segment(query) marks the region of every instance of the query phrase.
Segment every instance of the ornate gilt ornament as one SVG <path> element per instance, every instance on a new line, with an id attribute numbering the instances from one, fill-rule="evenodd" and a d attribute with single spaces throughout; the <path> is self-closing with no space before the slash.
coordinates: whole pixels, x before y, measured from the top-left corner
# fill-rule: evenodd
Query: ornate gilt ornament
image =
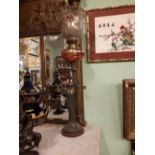
<path id="1" fill-rule="evenodd" d="M 60 33 L 61 24 L 62 20 L 62 11 L 67 5 L 66 6 L 66 1 L 62 0 L 57 1 L 53 0 L 40 0 L 42 1 L 34 0 L 36 1 L 31 1 L 23 3 L 20 4 L 20 17 L 19 33 L 20 37 L 32 36 L 36 36 L 48 34 L 56 34 Z"/>

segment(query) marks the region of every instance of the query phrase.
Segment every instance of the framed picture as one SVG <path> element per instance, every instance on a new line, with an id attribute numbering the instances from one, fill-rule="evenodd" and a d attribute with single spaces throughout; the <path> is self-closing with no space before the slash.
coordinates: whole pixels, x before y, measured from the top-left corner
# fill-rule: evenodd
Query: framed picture
<path id="1" fill-rule="evenodd" d="M 29 55 L 29 66 L 30 68 L 34 68 L 36 65 L 36 57 L 34 56 Z"/>
<path id="2" fill-rule="evenodd" d="M 40 48 L 39 37 L 32 37 L 30 40 L 30 49 L 29 54 L 36 56 L 39 56 Z"/>
<path id="3" fill-rule="evenodd" d="M 102 9 L 90 10 L 86 11 L 87 17 L 87 38 L 88 42 L 87 57 L 88 62 L 92 63 L 95 62 L 101 62 L 122 61 L 134 61 L 135 57 L 135 6 L 131 5 L 133 6 L 126 6 L 111 8 Z"/>

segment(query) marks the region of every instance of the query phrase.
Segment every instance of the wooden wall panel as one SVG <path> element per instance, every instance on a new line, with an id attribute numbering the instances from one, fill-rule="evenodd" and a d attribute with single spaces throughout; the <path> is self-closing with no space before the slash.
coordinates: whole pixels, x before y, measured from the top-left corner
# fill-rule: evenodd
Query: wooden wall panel
<path id="1" fill-rule="evenodd" d="M 19 8 L 19 33 L 20 37 L 38 36 L 42 35 L 51 34 L 59 34 L 60 32 L 61 27 L 62 17 L 61 11 L 60 11 L 62 7 L 65 7 L 65 5 L 63 2 L 59 3 L 51 3 L 50 1 L 46 0 L 41 1 L 37 0 L 32 0 L 34 1 L 25 1 L 20 3 Z"/>

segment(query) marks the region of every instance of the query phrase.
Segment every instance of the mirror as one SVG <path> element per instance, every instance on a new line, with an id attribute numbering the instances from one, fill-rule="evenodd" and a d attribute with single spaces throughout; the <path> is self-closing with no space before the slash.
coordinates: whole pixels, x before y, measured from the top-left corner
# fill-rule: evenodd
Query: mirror
<path id="1" fill-rule="evenodd" d="M 60 63 L 59 57 L 60 59 L 61 52 L 64 48 L 64 40 L 58 36 L 54 35 L 55 36 L 49 35 L 48 36 L 38 37 L 32 37 L 20 38 L 19 45 L 19 74 L 20 80 L 19 78 L 20 85 L 19 83 L 20 89 L 19 87 L 20 90 L 23 85 L 25 69 L 28 68 L 32 78 L 32 83 L 37 87 L 43 88 L 45 87 L 47 91 L 48 96 L 47 97 L 47 101 L 49 109 L 49 114 L 48 112 L 47 120 L 54 123 L 62 122 L 66 123 L 69 118 L 68 113 L 67 101 L 65 93 L 65 91 L 62 91 L 60 78 L 60 73 L 58 69 L 59 66 L 62 65 L 62 58 Z M 61 77 L 65 75 L 61 73 Z"/>
<path id="2" fill-rule="evenodd" d="M 37 66 L 33 65 L 37 62 L 33 60 L 35 56 L 31 54 L 30 53 L 30 58 L 28 52 L 25 52 L 26 48 L 24 47 L 20 47 L 20 65 L 19 63 L 20 73 L 20 82 L 22 85 L 23 71 L 23 67 L 27 65 L 29 65 L 29 58 L 31 59 L 32 59 L 32 66 L 30 66 L 32 72 L 34 71 L 33 75 L 35 75 L 33 79 L 33 82 L 38 84 L 40 88 L 41 87 L 46 89 L 50 84 L 51 86 L 54 81 L 56 76 L 57 76 L 55 72 L 56 68 L 56 62 L 57 56 L 60 56 L 60 53 L 64 47 L 64 40 L 60 38 L 55 38 L 60 35 L 61 24 L 62 18 L 59 10 L 64 9 L 65 5 L 64 1 L 41 1 L 35 0 L 37 1 L 26 1 L 20 2 L 19 13 L 19 29 L 20 43 L 24 37 L 32 38 L 35 40 L 34 38 L 38 38 L 39 42 L 38 48 L 39 52 Z M 77 75 L 77 79 L 79 82 L 79 86 L 77 90 L 76 91 L 76 114 L 77 120 L 81 125 L 85 125 L 86 124 L 84 116 L 83 90 L 82 69 L 82 62 L 78 63 Z M 62 97 L 61 98 L 62 103 L 64 99 L 63 97 Z M 48 99 L 51 100 L 50 96 Z M 31 36 L 35 36 L 36 37 L 31 37 Z M 21 50 L 23 48 L 24 48 L 24 50 Z M 31 61 L 30 59 L 30 63 L 31 65 Z M 39 61 L 40 59 L 40 63 L 39 65 Z"/>
<path id="3" fill-rule="evenodd" d="M 68 121 L 69 117 L 67 102 L 67 97 L 63 88 L 62 90 L 62 76 L 65 76 L 59 71 L 58 66 L 60 65 L 58 61 L 58 59 L 61 55 L 61 52 L 64 48 L 64 40 L 60 37 L 57 35 L 46 35 L 48 36 L 44 36 L 44 43 L 45 61 L 45 65 L 46 81 L 46 85 L 47 91 L 49 95 L 48 102 L 49 108 L 50 106 L 50 111 L 48 115 L 48 121 L 55 123 L 65 123 Z"/>

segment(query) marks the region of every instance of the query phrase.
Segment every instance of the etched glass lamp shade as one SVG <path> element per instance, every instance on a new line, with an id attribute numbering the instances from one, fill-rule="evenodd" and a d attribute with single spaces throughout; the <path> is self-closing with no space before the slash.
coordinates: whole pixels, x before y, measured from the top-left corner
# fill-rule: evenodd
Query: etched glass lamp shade
<path id="1" fill-rule="evenodd" d="M 82 9 L 80 8 L 80 4 L 79 2 L 81 1 L 71 0 L 73 1 L 69 1 L 69 5 L 71 5 L 66 9 L 62 11 L 63 17 L 62 25 L 61 28 L 61 32 L 63 37 L 68 40 L 68 39 L 70 40 L 72 38 L 76 38 L 80 39 L 81 35 L 82 35 L 83 25 L 83 19 L 84 13 Z"/>

